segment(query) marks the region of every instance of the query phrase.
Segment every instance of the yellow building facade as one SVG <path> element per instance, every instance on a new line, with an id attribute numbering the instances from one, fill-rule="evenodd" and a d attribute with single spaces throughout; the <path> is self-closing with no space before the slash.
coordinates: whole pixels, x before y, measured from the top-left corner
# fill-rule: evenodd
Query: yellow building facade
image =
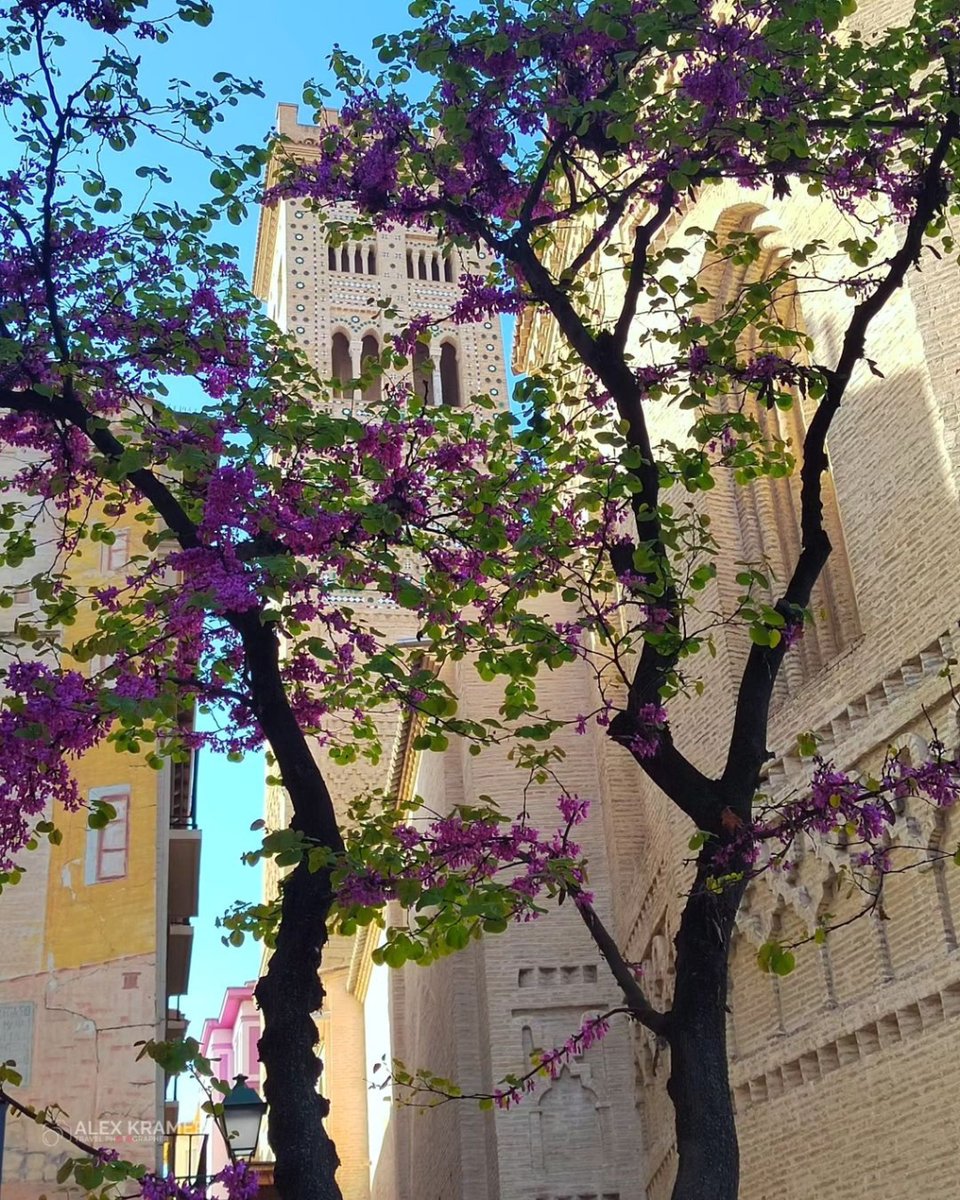
<path id="1" fill-rule="evenodd" d="M 142 756 L 120 752 L 105 742 L 83 756 L 74 771 L 84 801 L 107 801 L 118 814 L 102 831 L 88 828 L 87 809 L 47 814 L 63 835 L 58 845 L 41 838 L 37 849 L 22 855 L 23 879 L 0 896 L 0 1059 L 14 1059 L 24 1080 L 16 1098 L 35 1107 L 59 1106 L 58 1121 L 88 1142 L 117 1150 L 120 1156 L 153 1168 L 159 1164 L 165 1132 L 176 1123 L 176 1105 L 165 1102 L 166 1081 L 150 1059 L 137 1060 L 139 1042 L 183 1035 L 177 999 L 187 989 L 192 938 L 190 918 L 196 914 L 200 840 L 194 817 L 194 766 L 190 762 L 153 769 Z M 72 1149 L 56 1135 L 10 1113 L 7 1118 L 2 1180 L 3 1200 L 35 1200 L 54 1179 L 60 1162 Z M 71 579 L 82 592 L 122 579 L 128 558 L 144 552 L 140 525 L 131 513 L 114 521 L 112 545 L 82 542 L 70 562 Z M 18 647 L 17 623 L 28 618 L 34 604 L 30 592 L 4 577 L 0 583 L 13 590 L 14 606 L 0 611 L 4 644 L 18 653 L 44 654 L 43 646 Z M 40 517 L 40 557 L 29 562 L 30 575 L 48 565 L 56 533 L 46 517 Z M 90 632 L 91 615 L 82 609 L 70 632 L 79 638 Z"/>

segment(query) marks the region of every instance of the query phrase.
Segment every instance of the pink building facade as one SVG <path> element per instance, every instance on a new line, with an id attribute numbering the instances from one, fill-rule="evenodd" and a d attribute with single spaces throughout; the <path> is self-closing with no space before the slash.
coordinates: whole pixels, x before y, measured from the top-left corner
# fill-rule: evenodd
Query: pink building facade
<path id="1" fill-rule="evenodd" d="M 225 991 L 219 1017 L 205 1019 L 201 1037 L 201 1053 L 210 1060 L 216 1077 L 231 1084 L 237 1075 L 245 1075 L 248 1086 L 262 1095 L 262 1070 L 258 1054 L 258 1042 L 260 1035 L 260 1019 L 254 996 L 255 980 L 241 986 L 229 987 Z M 206 1147 L 208 1177 L 212 1178 L 229 1162 L 229 1155 L 221 1133 L 216 1127 L 212 1119 L 208 1117 L 202 1128 L 207 1138 Z M 210 1195 L 221 1194 L 215 1190 Z"/>

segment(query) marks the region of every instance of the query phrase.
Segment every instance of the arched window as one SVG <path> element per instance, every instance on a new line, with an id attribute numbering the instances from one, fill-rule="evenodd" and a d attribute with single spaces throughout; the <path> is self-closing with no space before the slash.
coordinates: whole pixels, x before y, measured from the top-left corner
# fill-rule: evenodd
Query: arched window
<path id="1" fill-rule="evenodd" d="M 422 249 L 419 253 L 418 270 L 418 277 L 422 280 L 426 280 L 428 277 L 426 252 Z"/>
<path id="2" fill-rule="evenodd" d="M 375 249 L 372 247 L 368 249 L 367 256 L 367 273 L 371 275 L 377 274 L 377 270 L 376 253 Z"/>
<path id="3" fill-rule="evenodd" d="M 461 395 L 458 359 L 456 346 L 450 342 L 446 342 L 441 346 L 440 359 L 440 376 L 442 400 L 445 406 L 458 407 L 461 403 Z"/>
<path id="4" fill-rule="evenodd" d="M 798 392 L 788 410 L 761 403 L 750 393 L 743 410 L 756 421 L 765 444 L 786 443 L 798 461 L 791 476 L 775 478 L 765 475 L 747 486 L 733 485 L 730 490 L 740 534 L 739 559 L 771 575 L 771 595 L 779 593 L 791 575 L 800 551 L 800 460 L 807 427 L 804 398 Z M 781 703 L 787 693 L 815 675 L 860 633 L 856 600 L 832 474 L 827 472 L 822 481 L 824 522 L 833 550 L 815 588 L 809 607 L 815 618 L 806 624 L 801 640 L 785 660 L 776 694 Z M 748 264 L 723 254 L 705 265 L 704 284 L 713 294 L 712 309 L 718 314 L 738 303 L 746 288 L 773 275 L 783 266 L 783 252 L 774 231 L 763 227 L 760 207 L 747 206 L 725 213 L 716 231 L 721 248 L 736 234 L 748 232 L 762 239 L 760 257 Z M 803 332 L 805 328 L 800 302 L 795 286 L 785 284 L 773 302 L 771 316 L 782 328 Z M 761 340 L 756 325 L 749 325 L 741 337 L 740 346 L 745 362 L 771 351 L 769 345 Z M 803 352 L 795 346 L 780 353 L 800 359 Z M 744 396 L 730 396 L 730 409 L 744 404 Z"/>
<path id="5" fill-rule="evenodd" d="M 452 254 L 448 253 L 444 258 L 444 281 L 449 283 L 454 281 L 453 261 Z"/>
<path id="6" fill-rule="evenodd" d="M 435 281 L 439 281 L 441 277 L 440 270 L 440 255 L 435 251 L 431 256 L 431 278 Z"/>
<path id="7" fill-rule="evenodd" d="M 409 249 L 406 252 L 406 259 L 407 277 L 411 279 L 415 277 L 413 252 Z"/>
<path id="8" fill-rule="evenodd" d="M 426 346 L 418 344 L 414 352 L 413 369 L 414 390 L 417 396 L 426 400 L 428 404 L 434 403 L 436 398 L 434 393 L 433 372 L 433 364 Z"/>
<path id="9" fill-rule="evenodd" d="M 578 1177 L 585 1179 L 598 1177 L 602 1170 L 605 1156 L 605 1140 L 597 1094 L 585 1084 L 583 1074 L 573 1074 L 566 1064 L 543 1093 L 539 1103 L 539 1146 L 535 1145 L 534 1151 L 547 1178 L 562 1179 L 570 1170 L 570 1163 L 576 1163 Z M 596 1194 L 596 1189 L 591 1187 L 590 1192 Z"/>
<path id="10" fill-rule="evenodd" d="M 362 339 L 361 350 L 361 374 L 366 374 L 370 367 L 370 360 L 377 360 L 379 356 L 379 346 L 376 336 L 368 334 Z M 382 396 L 381 377 L 378 372 L 363 391 L 362 398 L 365 403 L 375 403 L 380 401 Z"/>
<path id="11" fill-rule="evenodd" d="M 362 248 L 358 246 L 355 251 L 354 256 L 354 269 L 356 273 L 363 274 L 364 270 L 363 253 Z"/>
<path id="12" fill-rule="evenodd" d="M 332 368 L 331 375 L 334 382 L 334 395 L 341 398 L 345 397 L 349 394 L 346 385 L 352 376 L 352 368 L 349 342 L 347 336 L 340 331 L 333 334 L 332 343 L 331 362 Z"/>
<path id="13" fill-rule="evenodd" d="M 338 270 L 338 258 L 336 249 L 332 245 L 328 247 L 328 268 L 333 271 Z"/>
<path id="14" fill-rule="evenodd" d="M 350 255 L 348 246 L 343 246 L 341 250 L 340 261 L 341 270 L 345 272 L 350 272 Z"/>

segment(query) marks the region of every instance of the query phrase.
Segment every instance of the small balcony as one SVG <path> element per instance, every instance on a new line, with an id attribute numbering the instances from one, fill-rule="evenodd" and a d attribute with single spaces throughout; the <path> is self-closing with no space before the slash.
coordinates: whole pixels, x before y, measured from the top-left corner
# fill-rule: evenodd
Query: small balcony
<path id="1" fill-rule="evenodd" d="M 186 761 L 172 764 L 169 801 L 170 827 L 168 842 L 167 914 L 168 924 L 167 951 L 167 995 L 173 997 L 187 991 L 193 935 L 189 922 L 199 911 L 199 879 L 202 837 L 196 821 L 197 778 L 196 755 L 192 753 Z"/>
<path id="2" fill-rule="evenodd" d="M 200 830 L 172 828 L 169 835 L 168 852 L 168 918 L 172 921 L 181 922 L 197 915 L 199 906 L 199 880 L 202 836 Z"/>
<path id="3" fill-rule="evenodd" d="M 165 1030 L 165 1040 L 170 1041 L 182 1040 L 185 1036 L 188 1025 L 188 1020 L 178 1008 L 168 1007 L 167 1012 Z"/>
<path id="4" fill-rule="evenodd" d="M 171 829 L 180 830 L 195 830 L 197 826 L 196 819 L 197 785 L 197 755 L 192 751 L 188 760 L 171 763 L 170 820 Z"/>
<path id="5" fill-rule="evenodd" d="M 190 967 L 194 930 L 187 921 L 171 921 L 168 926 L 167 943 L 167 955 L 166 988 L 168 996 L 184 995 L 188 991 Z"/>

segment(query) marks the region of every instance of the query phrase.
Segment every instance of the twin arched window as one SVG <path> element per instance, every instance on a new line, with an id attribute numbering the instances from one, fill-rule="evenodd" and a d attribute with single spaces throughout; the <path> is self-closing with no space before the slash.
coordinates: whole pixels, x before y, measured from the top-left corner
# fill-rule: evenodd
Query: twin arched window
<path id="1" fill-rule="evenodd" d="M 459 407 L 462 403 L 462 393 L 458 349 L 454 342 L 447 340 L 440 344 L 439 362 L 434 362 L 426 345 L 418 344 L 413 357 L 413 384 L 415 393 L 429 404 L 440 403 L 452 407 Z M 359 348 L 359 362 L 355 364 L 350 340 L 346 333 L 337 330 L 331 337 L 331 375 L 335 398 L 349 398 L 354 391 L 349 386 L 351 381 L 365 374 L 369 360 L 379 358 L 380 346 L 377 337 L 371 333 L 364 335 Z M 361 393 L 364 402 L 378 402 L 382 396 L 382 377 L 378 373 Z"/>
<path id="2" fill-rule="evenodd" d="M 351 349 L 350 341 L 345 333 L 338 331 L 333 334 L 331 345 L 331 375 L 334 385 L 334 396 L 338 398 L 348 398 L 353 394 L 348 385 L 350 381 L 367 373 L 370 361 L 378 359 L 380 352 L 379 342 L 374 334 L 368 333 L 363 337 L 360 347 L 360 360 L 355 370 Z M 361 395 L 363 401 L 369 403 L 378 402 L 382 396 L 382 377 L 378 374 L 371 378 Z"/>
<path id="3" fill-rule="evenodd" d="M 440 347 L 439 364 L 434 362 L 426 346 L 418 344 L 414 352 L 413 367 L 414 392 L 430 404 L 441 403 L 447 406 L 458 407 L 462 402 L 462 395 L 457 347 L 452 341 L 444 341 Z"/>

